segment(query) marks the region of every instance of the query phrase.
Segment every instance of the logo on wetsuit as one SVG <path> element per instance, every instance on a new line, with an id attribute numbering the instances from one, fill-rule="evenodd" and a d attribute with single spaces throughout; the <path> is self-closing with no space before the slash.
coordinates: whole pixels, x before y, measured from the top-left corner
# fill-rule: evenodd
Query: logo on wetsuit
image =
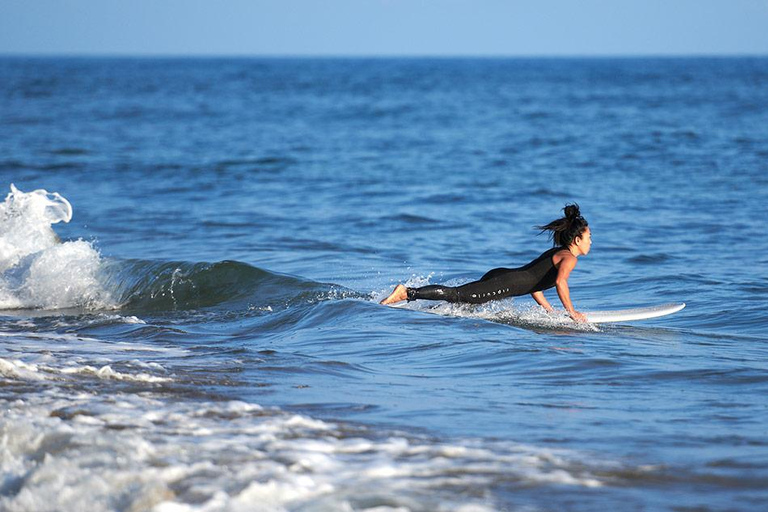
<path id="1" fill-rule="evenodd" d="M 509 288 L 506 288 L 506 289 L 490 292 L 482 294 L 472 294 L 471 297 L 474 298 L 483 298 L 491 296 L 501 295 L 501 294 L 509 292 Z"/>

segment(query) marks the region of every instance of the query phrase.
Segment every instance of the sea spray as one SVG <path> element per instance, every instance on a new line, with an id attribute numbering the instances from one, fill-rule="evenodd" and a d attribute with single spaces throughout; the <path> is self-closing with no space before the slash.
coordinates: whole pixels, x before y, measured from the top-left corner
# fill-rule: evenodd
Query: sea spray
<path id="1" fill-rule="evenodd" d="M 0 271 L 4 272 L 16 265 L 26 256 L 39 252 L 55 245 L 58 239 L 50 225 L 60 222 L 69 222 L 72 217 L 72 209 L 70 203 L 57 193 L 49 193 L 45 190 L 38 190 L 28 193 L 23 193 L 11 184 L 11 191 L 0 206 Z"/>
<path id="2" fill-rule="evenodd" d="M 11 191 L 0 206 L 0 309 L 55 309 L 81 307 L 93 307 L 108 308 L 111 304 L 108 293 L 99 285 L 98 275 L 101 264 L 100 256 L 90 243 L 81 240 L 61 242 L 51 226 L 56 223 L 70 221 L 72 217 L 72 208 L 69 202 L 58 193 L 50 193 L 43 189 L 24 193 L 11 184 Z"/>

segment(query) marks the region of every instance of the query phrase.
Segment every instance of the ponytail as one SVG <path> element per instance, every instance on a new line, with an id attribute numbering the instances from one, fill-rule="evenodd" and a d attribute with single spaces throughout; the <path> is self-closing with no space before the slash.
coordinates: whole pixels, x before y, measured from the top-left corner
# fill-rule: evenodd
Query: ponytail
<path id="1" fill-rule="evenodd" d="M 540 229 L 542 234 L 546 231 L 550 231 L 550 237 L 553 241 L 555 246 L 568 247 L 577 238 L 581 236 L 588 227 L 588 223 L 585 218 L 581 216 L 578 204 L 567 204 L 563 209 L 564 217 L 553 221 L 546 225 L 542 226 L 536 226 L 536 229 Z"/>

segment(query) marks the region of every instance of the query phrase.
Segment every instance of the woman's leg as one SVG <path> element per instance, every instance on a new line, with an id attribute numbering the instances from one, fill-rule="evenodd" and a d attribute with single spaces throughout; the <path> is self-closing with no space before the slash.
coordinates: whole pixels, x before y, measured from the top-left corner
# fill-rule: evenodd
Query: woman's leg
<path id="1" fill-rule="evenodd" d="M 419 299 L 430 300 L 442 300 L 453 303 L 464 303 L 479 304 L 508 297 L 513 293 L 504 276 L 500 276 L 491 279 L 475 281 L 456 287 L 437 285 L 431 285 L 418 288 L 406 288 L 408 301 Z"/>
<path id="2" fill-rule="evenodd" d="M 418 288 L 407 288 L 400 283 L 389 296 L 380 302 L 380 304 L 390 304 L 400 302 L 404 300 L 444 300 L 450 302 L 460 302 L 459 295 L 456 288 L 439 285 L 430 285 Z"/>
<path id="3" fill-rule="evenodd" d="M 418 288 L 407 288 L 407 299 L 410 301 L 422 299 L 423 300 L 442 300 L 454 303 L 461 302 L 457 289 L 458 288 L 440 285 L 430 285 Z"/>
<path id="4" fill-rule="evenodd" d="M 408 288 L 399 284 L 389 296 L 379 304 L 390 304 L 406 300 L 442 300 L 454 303 L 471 303 L 478 304 L 519 294 L 520 283 L 516 283 L 519 274 L 513 270 L 500 268 L 490 271 L 478 281 L 471 282 L 458 287 L 454 287 L 439 285 L 430 285 L 418 288 Z"/>

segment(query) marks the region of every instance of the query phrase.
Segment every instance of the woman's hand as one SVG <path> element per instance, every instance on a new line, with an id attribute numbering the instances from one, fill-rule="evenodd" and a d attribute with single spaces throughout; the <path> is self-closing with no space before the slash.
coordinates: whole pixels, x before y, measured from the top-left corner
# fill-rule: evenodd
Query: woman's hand
<path id="1" fill-rule="evenodd" d="M 579 312 L 574 310 L 573 310 L 569 312 L 569 316 L 575 321 L 577 322 L 584 323 L 588 322 L 588 320 L 585 314 Z"/>

